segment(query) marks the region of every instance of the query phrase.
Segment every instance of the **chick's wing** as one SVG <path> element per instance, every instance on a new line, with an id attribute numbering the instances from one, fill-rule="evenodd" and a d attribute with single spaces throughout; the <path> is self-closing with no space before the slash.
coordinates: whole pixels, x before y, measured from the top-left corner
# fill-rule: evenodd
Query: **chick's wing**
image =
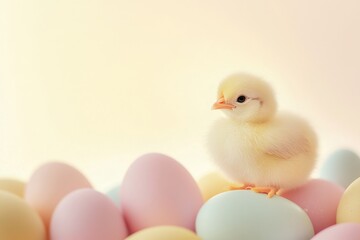
<path id="1" fill-rule="evenodd" d="M 309 129 L 309 127 L 305 121 L 299 118 L 289 115 L 281 115 L 271 123 L 264 132 L 264 148 L 265 154 L 271 155 L 278 158 L 283 159 L 289 159 L 299 154 L 309 151 L 311 148 L 311 132 Z"/>

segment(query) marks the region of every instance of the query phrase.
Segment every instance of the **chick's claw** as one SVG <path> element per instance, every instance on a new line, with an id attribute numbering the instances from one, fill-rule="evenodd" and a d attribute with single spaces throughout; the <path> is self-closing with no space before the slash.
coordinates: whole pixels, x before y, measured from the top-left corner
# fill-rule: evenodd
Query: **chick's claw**
<path id="1" fill-rule="evenodd" d="M 231 190 L 250 190 L 256 186 L 252 184 L 243 184 L 239 185 L 233 184 L 234 185 L 230 185 L 229 188 Z"/>
<path id="2" fill-rule="evenodd" d="M 283 191 L 282 190 L 276 187 L 254 187 L 252 188 L 251 189 L 251 190 L 257 193 L 260 193 L 267 194 L 268 199 L 269 198 L 271 198 L 275 195 L 281 195 L 279 194 Z"/>

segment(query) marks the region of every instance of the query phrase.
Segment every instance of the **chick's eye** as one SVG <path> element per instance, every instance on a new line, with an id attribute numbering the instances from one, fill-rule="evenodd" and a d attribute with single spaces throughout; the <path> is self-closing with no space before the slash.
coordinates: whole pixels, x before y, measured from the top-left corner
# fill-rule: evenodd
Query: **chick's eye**
<path id="1" fill-rule="evenodd" d="M 237 98 L 237 102 L 242 103 L 244 103 L 247 99 L 247 97 L 243 95 L 241 95 Z"/>

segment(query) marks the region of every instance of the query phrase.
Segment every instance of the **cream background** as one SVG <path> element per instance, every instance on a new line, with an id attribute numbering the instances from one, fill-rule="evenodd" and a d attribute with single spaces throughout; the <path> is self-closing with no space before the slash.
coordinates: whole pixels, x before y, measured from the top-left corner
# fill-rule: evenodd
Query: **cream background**
<path id="1" fill-rule="evenodd" d="M 239 71 L 248 71 L 264 77 L 274 85 L 281 108 L 295 112 L 309 120 L 317 131 L 321 146 L 319 159 L 323 160 L 329 153 L 340 147 L 360 148 L 359 106 L 360 48 L 360 2 L 355 0 L 255 1 L 236 0 L 214 1 L 176 1 L 158 0 L 146 1 L 84 0 L 70 1 L 26 0 L 12 1 L 0 0 L 0 176 L 11 176 L 26 180 L 34 169 L 50 159 L 60 159 L 75 165 L 100 189 L 106 189 L 120 182 L 127 167 L 137 156 L 150 151 L 159 151 L 173 156 L 182 163 L 197 177 L 212 168 L 205 146 L 205 137 L 209 124 L 221 114 L 210 111 L 219 81 L 228 74 Z"/>

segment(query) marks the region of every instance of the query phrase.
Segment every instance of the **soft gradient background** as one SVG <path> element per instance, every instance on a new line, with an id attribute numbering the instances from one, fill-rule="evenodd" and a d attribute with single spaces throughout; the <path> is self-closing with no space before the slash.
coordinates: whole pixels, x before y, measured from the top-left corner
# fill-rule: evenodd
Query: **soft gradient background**
<path id="1" fill-rule="evenodd" d="M 239 0 L 203 1 L 184 0 L 180 1 L 156 0 L 149 1 L 97 0 L 58 1 L 38 0 L 0 1 L 0 176 L 16 177 L 26 180 L 39 165 L 54 158 L 71 163 L 83 171 L 97 188 L 106 189 L 120 182 L 127 167 L 137 156 L 150 151 L 157 151 L 171 155 L 182 163 L 197 177 L 212 168 L 205 146 L 205 136 L 209 126 L 215 118 L 220 117 L 220 112 L 210 111 L 210 106 L 215 100 L 217 85 L 222 78 L 234 72 L 247 71 L 267 78 L 276 90 L 281 108 L 295 112 L 309 120 L 317 131 L 320 142 L 320 161 L 339 146 L 360 149 L 360 81 L 360 2 L 356 0 L 250 1 Z"/>

